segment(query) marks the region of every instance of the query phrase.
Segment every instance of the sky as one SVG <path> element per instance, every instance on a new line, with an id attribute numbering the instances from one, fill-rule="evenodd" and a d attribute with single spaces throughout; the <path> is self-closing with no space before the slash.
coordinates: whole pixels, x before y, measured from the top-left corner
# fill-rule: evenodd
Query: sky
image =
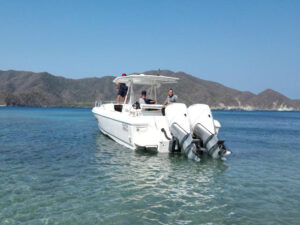
<path id="1" fill-rule="evenodd" d="M 69 0 L 54 1 L 39 0 L 34 1 L 28 0 L 0 0 L 0 70 L 22 70 L 38 72 L 46 71 L 52 74 L 70 78 L 99 77 L 106 75 L 112 75 L 117 76 L 123 73 L 141 72 L 154 69 L 168 69 L 174 71 L 182 71 L 203 79 L 219 82 L 229 87 L 244 91 L 250 91 L 256 94 L 266 89 L 271 88 L 282 93 L 288 97 L 300 99 L 300 1 L 280 0 L 224 0 L 220 1 L 166 0 L 137 0 L 83 1 Z"/>

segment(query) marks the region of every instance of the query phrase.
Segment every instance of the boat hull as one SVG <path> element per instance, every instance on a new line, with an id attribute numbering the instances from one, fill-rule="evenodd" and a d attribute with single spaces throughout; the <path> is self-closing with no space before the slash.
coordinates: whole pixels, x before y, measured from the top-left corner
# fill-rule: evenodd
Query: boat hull
<path id="1" fill-rule="evenodd" d="M 115 120 L 104 116 L 99 114 L 94 114 L 98 122 L 98 126 L 100 131 L 104 134 L 108 136 L 115 141 L 120 144 L 126 146 L 126 147 L 131 149 L 135 149 L 135 146 L 132 144 L 131 139 L 131 133 L 129 129 L 129 125 L 125 123 L 122 121 Z"/>
<path id="2" fill-rule="evenodd" d="M 152 151 L 154 150 L 160 152 L 169 152 L 171 144 L 171 142 L 161 130 L 164 129 L 168 130 L 166 122 L 164 116 L 132 116 L 128 114 L 114 111 L 107 110 L 102 107 L 96 107 L 92 110 L 94 115 L 98 122 L 98 126 L 100 131 L 118 143 L 126 147 L 134 150 L 139 149 L 147 149 Z M 172 135 L 166 134 L 170 137 Z"/>

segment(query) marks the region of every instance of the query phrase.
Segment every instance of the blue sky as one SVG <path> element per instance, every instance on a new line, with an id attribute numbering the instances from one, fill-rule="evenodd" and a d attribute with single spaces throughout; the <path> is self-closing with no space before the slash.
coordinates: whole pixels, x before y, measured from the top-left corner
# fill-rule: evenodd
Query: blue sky
<path id="1" fill-rule="evenodd" d="M 37 1 L 16 1 L 0 0 L 0 70 L 6 70 L 10 69 L 36 71 L 34 72 L 47 71 L 53 74 L 73 78 L 109 75 L 118 75 L 124 72 L 140 72 L 153 69 L 169 69 L 175 71 L 184 71 L 200 78 L 219 82 L 227 86 L 241 90 L 247 90 L 258 93 L 267 88 L 272 88 L 292 98 L 300 98 L 300 1 L 278 1 L 274 0 L 266 1 L 245 0 L 203 1 L 150 0 L 90 1 Z"/>

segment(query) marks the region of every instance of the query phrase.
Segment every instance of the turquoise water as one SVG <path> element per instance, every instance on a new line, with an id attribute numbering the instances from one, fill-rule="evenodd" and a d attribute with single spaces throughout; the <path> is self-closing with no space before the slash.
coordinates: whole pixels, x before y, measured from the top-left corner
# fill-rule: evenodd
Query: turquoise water
<path id="1" fill-rule="evenodd" d="M 159 154 L 132 151 L 121 146 L 101 134 L 98 130 L 96 121 L 89 109 L 27 108 L 4 108 L 0 109 L 0 224 L 165 224 L 300 224 L 300 113 L 296 112 L 236 112 L 218 111 L 213 114 L 223 125 L 220 135 L 225 139 L 233 154 L 224 162 L 207 159 L 197 163 L 179 155 Z"/>

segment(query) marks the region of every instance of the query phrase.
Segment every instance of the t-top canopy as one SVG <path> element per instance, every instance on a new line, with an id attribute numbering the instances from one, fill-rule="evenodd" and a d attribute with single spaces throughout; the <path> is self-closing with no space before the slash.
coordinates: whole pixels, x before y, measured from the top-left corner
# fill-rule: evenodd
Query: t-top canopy
<path id="1" fill-rule="evenodd" d="M 134 74 L 131 74 L 131 75 L 119 77 L 117 77 L 112 81 L 115 83 L 135 84 L 146 85 L 164 84 L 169 83 L 176 83 L 179 78 L 171 77 L 156 75 L 135 74 Z"/>

